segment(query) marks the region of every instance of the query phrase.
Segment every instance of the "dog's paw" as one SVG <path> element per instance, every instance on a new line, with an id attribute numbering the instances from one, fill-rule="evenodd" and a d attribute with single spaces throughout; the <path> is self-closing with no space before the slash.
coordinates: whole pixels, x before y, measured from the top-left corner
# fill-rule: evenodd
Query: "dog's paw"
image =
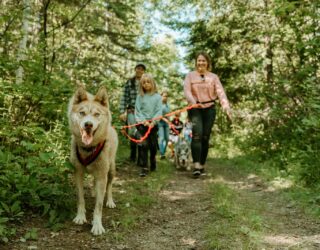
<path id="1" fill-rule="evenodd" d="M 108 199 L 106 203 L 106 206 L 110 208 L 115 208 L 116 206 L 116 205 L 113 200 L 113 199 L 108 200 L 110 199 Z"/>
<path id="2" fill-rule="evenodd" d="M 102 225 L 101 221 L 94 220 L 93 222 L 93 226 L 91 230 L 91 233 L 94 235 L 101 235 L 101 234 L 105 233 L 105 230 L 103 226 Z"/>
<path id="3" fill-rule="evenodd" d="M 74 223 L 81 225 L 87 222 L 85 214 L 77 214 L 77 215 L 73 220 Z"/>

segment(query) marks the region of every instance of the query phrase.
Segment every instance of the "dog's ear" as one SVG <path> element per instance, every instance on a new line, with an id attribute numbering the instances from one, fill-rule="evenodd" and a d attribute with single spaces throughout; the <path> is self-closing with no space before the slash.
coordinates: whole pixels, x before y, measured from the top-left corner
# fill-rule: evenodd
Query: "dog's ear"
<path id="1" fill-rule="evenodd" d="M 83 88 L 85 87 L 79 87 L 76 92 L 74 98 L 74 102 L 73 102 L 75 105 L 87 100 L 88 100 L 87 93 L 85 89 Z"/>
<path id="2" fill-rule="evenodd" d="M 107 92 L 105 87 L 100 87 L 94 99 L 94 101 L 98 102 L 102 105 L 106 107 L 109 107 L 108 97 Z"/>

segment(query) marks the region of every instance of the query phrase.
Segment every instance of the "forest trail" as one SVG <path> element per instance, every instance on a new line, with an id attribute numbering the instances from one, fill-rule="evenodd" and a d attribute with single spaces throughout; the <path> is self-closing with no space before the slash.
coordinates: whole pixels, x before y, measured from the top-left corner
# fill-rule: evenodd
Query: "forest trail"
<path id="1" fill-rule="evenodd" d="M 89 233 L 91 226 L 87 224 L 82 226 L 74 225 L 71 221 L 66 224 L 64 229 L 55 233 L 43 227 L 44 223 L 34 218 L 27 222 L 24 226 L 38 228 L 38 240 L 25 242 L 17 241 L 8 245 L 8 249 L 105 249 L 122 250 L 126 249 L 147 250 L 179 250 L 192 249 L 196 250 L 221 249 L 320 249 L 320 222 L 310 219 L 294 204 L 287 203 L 278 192 L 279 183 L 264 183 L 259 177 L 252 174 L 244 174 L 232 166 L 216 165 L 212 160 L 208 162 L 209 167 L 207 175 L 197 179 L 192 179 L 189 173 L 175 170 L 158 192 L 154 194 L 157 201 L 144 211 L 136 211 L 139 219 L 133 229 L 127 230 L 113 221 L 112 217 L 123 216 L 116 210 L 104 209 L 105 218 L 103 222 L 108 229 L 104 236 L 94 237 Z M 131 165 L 119 169 L 114 192 L 115 199 L 126 187 L 121 182 L 143 182 L 137 175 L 139 169 Z M 158 171 L 145 178 L 157 178 Z M 88 204 L 88 214 L 91 210 L 94 204 Z M 118 206 L 126 206 L 125 201 L 118 203 Z M 234 201 L 235 205 L 227 204 Z M 247 224 L 248 219 L 252 221 Z M 218 194 L 214 192 L 220 190 Z"/>
<path id="2" fill-rule="evenodd" d="M 188 173 L 176 171 L 171 179 L 159 194 L 160 204 L 152 209 L 148 215 L 148 220 L 136 231 L 126 239 L 128 249 L 154 250 L 161 249 L 195 249 L 199 250 L 216 249 L 320 249 L 320 221 L 316 222 L 309 218 L 293 204 L 287 204 L 277 193 L 277 188 L 287 184 L 279 182 L 274 182 L 269 185 L 263 183 L 259 177 L 251 174 L 245 176 L 229 166 L 216 166 L 210 161 L 208 175 L 197 179 L 191 179 Z M 255 213 L 257 217 L 261 217 L 263 230 L 255 243 L 244 244 L 243 233 L 238 235 L 232 234 L 230 239 L 227 232 L 218 232 L 224 228 L 218 225 L 224 223 L 226 214 L 216 211 L 214 194 L 208 190 L 214 184 L 219 184 L 231 189 L 237 197 L 237 205 L 246 209 L 256 209 Z M 210 238 L 212 228 L 217 230 L 213 235 L 220 235 L 220 243 L 210 247 Z M 210 223 L 215 223 L 214 227 L 208 227 Z M 237 211 L 231 211 L 236 217 Z M 240 229 L 243 225 L 237 225 Z"/>

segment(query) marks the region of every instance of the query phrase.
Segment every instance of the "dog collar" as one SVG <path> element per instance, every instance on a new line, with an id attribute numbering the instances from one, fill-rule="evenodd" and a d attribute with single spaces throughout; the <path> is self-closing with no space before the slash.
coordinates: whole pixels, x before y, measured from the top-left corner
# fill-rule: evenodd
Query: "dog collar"
<path id="1" fill-rule="evenodd" d="M 92 153 L 88 156 L 85 158 L 82 157 L 79 151 L 79 147 L 77 145 L 76 147 L 76 151 L 77 157 L 81 164 L 85 166 L 86 166 L 92 163 L 98 157 L 102 150 L 105 144 L 106 140 L 104 140 L 104 141 L 98 144 L 97 146 L 84 149 L 84 148 L 81 149 L 83 149 L 86 151 L 92 151 Z"/>

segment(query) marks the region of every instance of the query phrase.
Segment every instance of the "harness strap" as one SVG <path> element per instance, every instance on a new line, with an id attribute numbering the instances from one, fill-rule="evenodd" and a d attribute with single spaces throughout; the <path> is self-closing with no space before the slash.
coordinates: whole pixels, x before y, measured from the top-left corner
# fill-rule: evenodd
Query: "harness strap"
<path id="1" fill-rule="evenodd" d="M 91 154 L 85 158 L 82 157 L 79 151 L 79 147 L 77 145 L 76 147 L 76 151 L 77 157 L 81 164 L 85 166 L 87 166 L 92 163 L 92 162 L 96 160 L 96 159 L 99 155 L 104 147 L 106 140 L 104 140 L 104 141 L 100 143 L 93 149 Z"/>

